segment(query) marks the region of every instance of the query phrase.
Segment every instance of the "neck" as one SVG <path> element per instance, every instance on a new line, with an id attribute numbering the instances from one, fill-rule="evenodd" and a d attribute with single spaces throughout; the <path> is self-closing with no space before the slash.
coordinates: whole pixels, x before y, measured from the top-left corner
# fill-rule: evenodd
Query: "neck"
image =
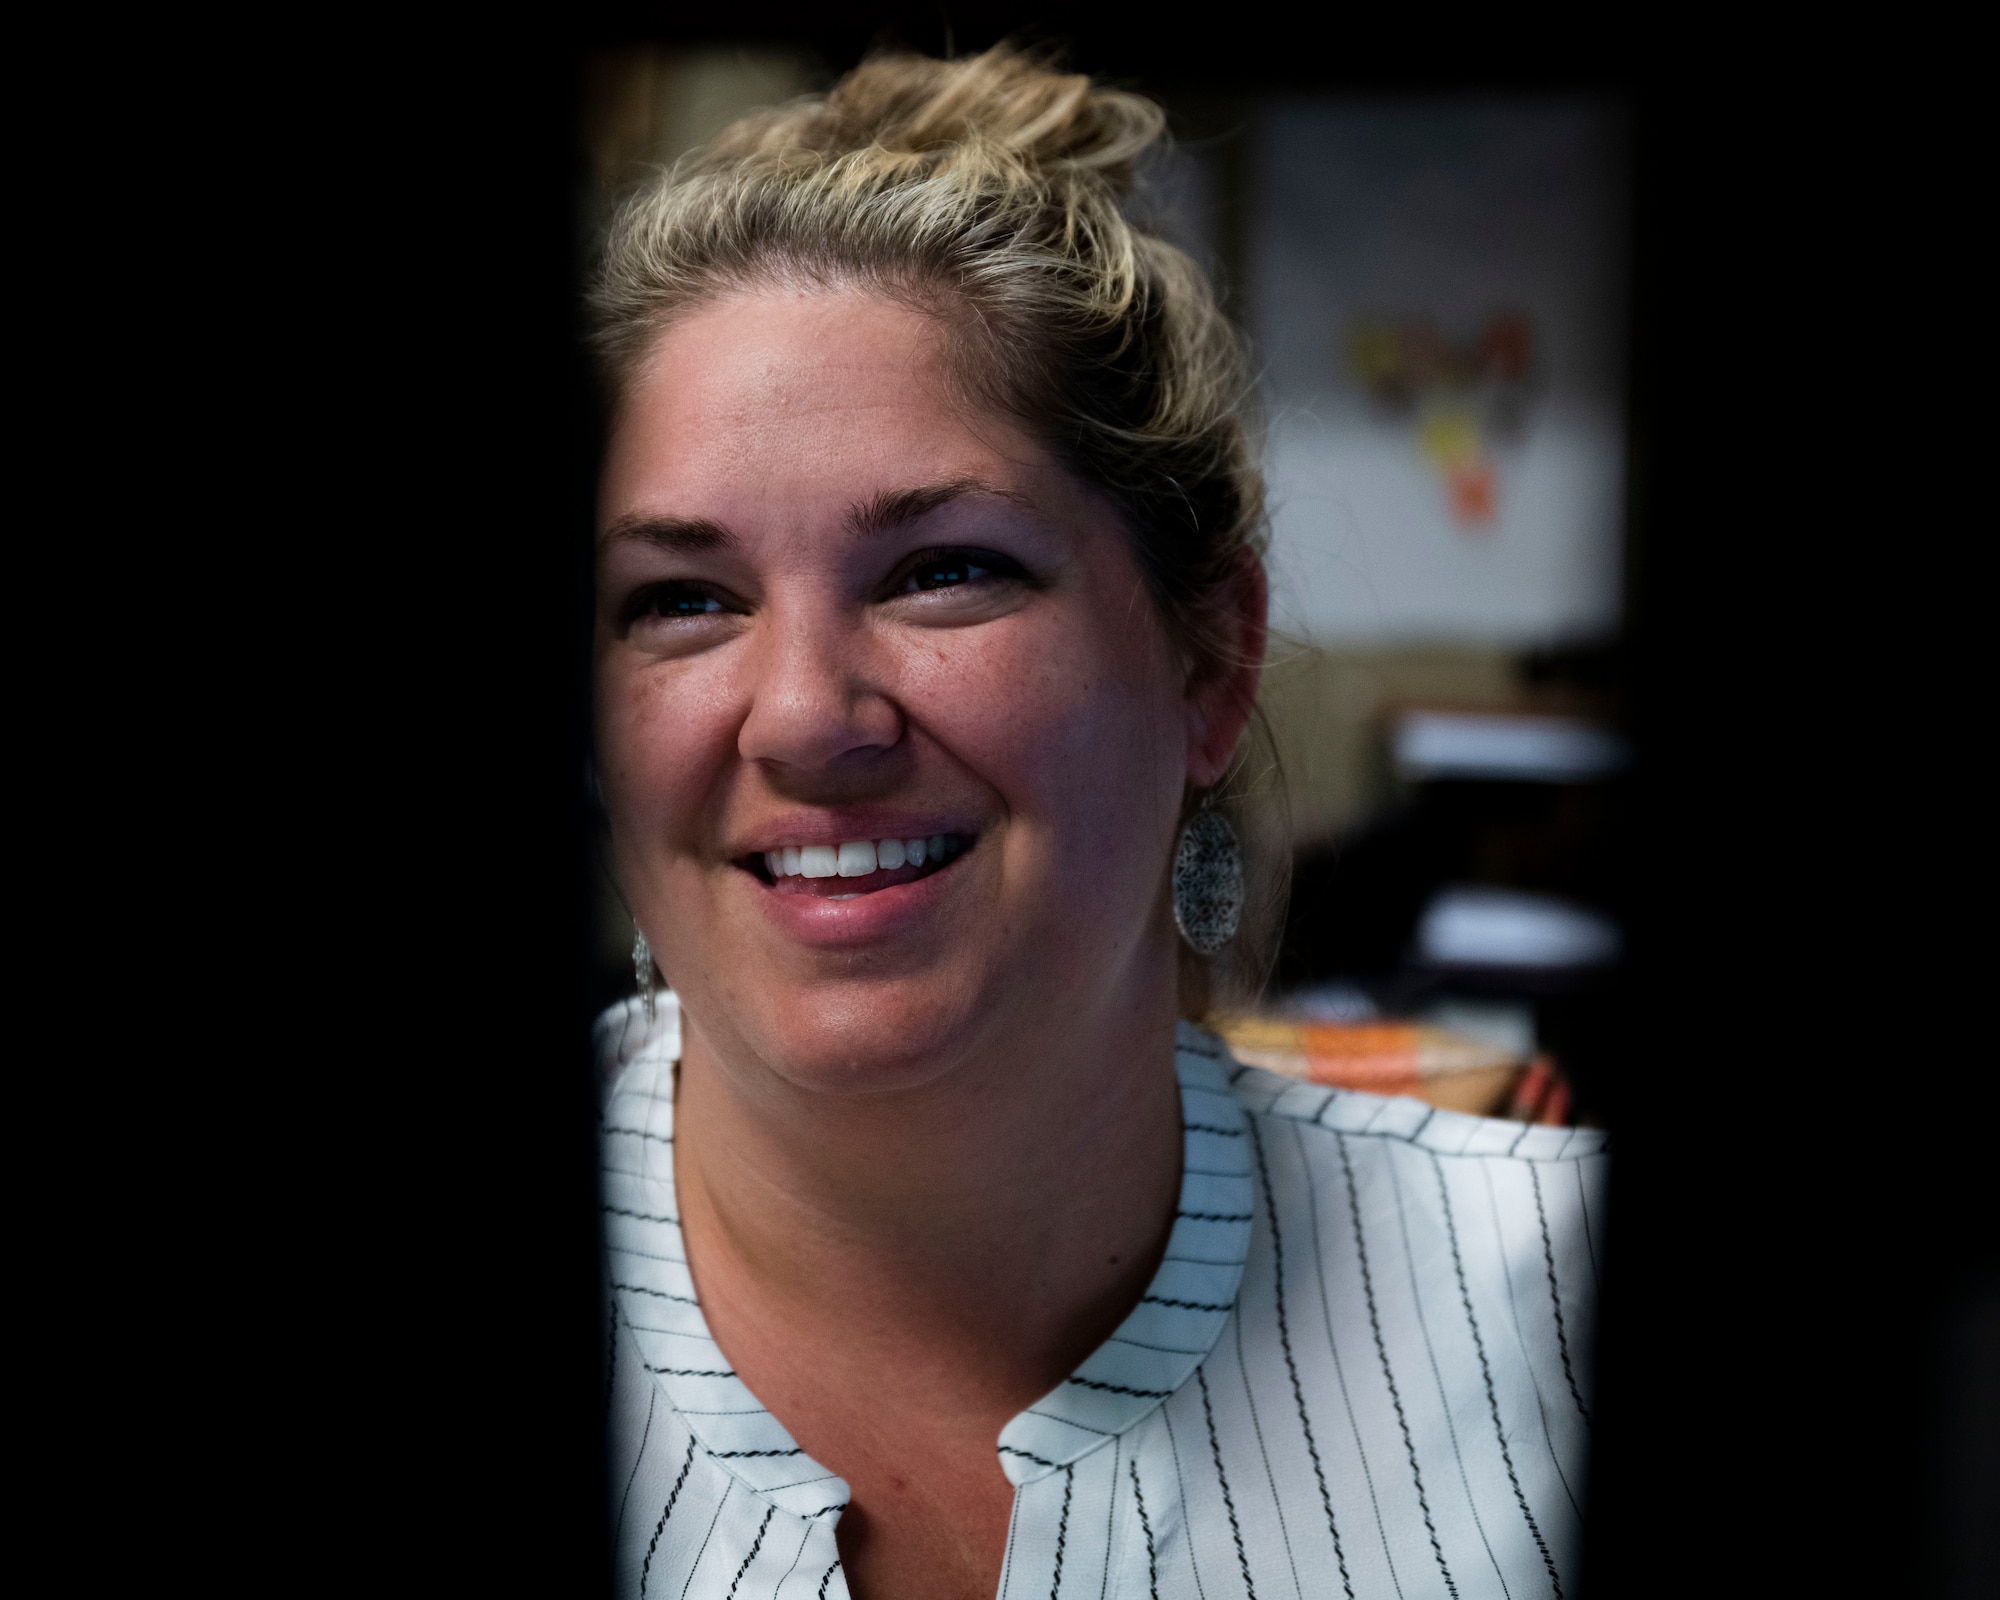
<path id="1" fill-rule="evenodd" d="M 1182 1132 L 1174 1049 L 1173 962 L 1098 1016 L 1010 1032 L 1000 1049 L 971 1052 L 955 1070 L 919 1088 L 880 1096 L 818 1095 L 719 1057 L 695 1017 L 688 1020 L 677 1102 L 675 1168 L 686 1247 L 712 1331 L 739 1367 L 767 1329 L 783 1329 L 787 1347 L 830 1351 L 920 1380 L 918 1368 L 947 1377 L 963 1401 L 1005 1416 L 1039 1398 L 1114 1330 L 1150 1281 L 1172 1224 L 1180 1175 Z"/>

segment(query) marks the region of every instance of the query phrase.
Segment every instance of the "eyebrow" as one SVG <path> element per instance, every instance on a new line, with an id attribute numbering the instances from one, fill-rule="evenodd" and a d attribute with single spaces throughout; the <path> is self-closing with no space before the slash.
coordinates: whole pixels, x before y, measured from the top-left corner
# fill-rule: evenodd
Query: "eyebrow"
<path id="1" fill-rule="evenodd" d="M 709 520 L 657 515 L 633 514 L 615 519 L 606 530 L 606 540 L 641 542 L 673 553 L 699 553 L 726 547 L 735 543 L 734 536 L 721 525 Z"/>
<path id="2" fill-rule="evenodd" d="M 947 504 L 963 498 L 993 499 L 1032 510 L 1032 502 L 1026 497 L 974 478 L 966 477 L 901 490 L 883 491 L 868 501 L 851 506 L 844 519 L 847 529 L 858 537 L 877 535 L 917 520 Z M 606 540 L 640 542 L 676 554 L 704 553 L 735 545 L 735 536 L 724 526 L 709 519 L 634 513 L 615 519 L 606 530 Z"/>
<path id="3" fill-rule="evenodd" d="M 850 508 L 846 520 L 847 528 L 858 537 L 883 533 L 918 519 L 957 499 L 972 497 L 999 500 L 1030 510 L 1034 509 L 1028 497 L 999 488 L 975 478 L 965 477 L 913 488 L 880 493 L 871 500 Z"/>

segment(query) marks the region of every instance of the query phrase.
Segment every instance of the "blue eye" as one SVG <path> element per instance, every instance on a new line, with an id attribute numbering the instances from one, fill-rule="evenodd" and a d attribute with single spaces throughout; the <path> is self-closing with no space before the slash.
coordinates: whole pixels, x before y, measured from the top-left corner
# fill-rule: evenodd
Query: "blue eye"
<path id="1" fill-rule="evenodd" d="M 913 569 L 909 576 L 909 585 L 916 590 L 932 590 L 956 586 L 988 574 L 989 568 L 979 565 L 962 556 L 956 556 L 929 561 Z"/>
<path id="2" fill-rule="evenodd" d="M 639 614 L 671 619 L 697 616 L 722 611 L 724 606 L 713 594 L 690 585 L 667 584 L 656 587 L 645 594 Z"/>
<path id="3" fill-rule="evenodd" d="M 1022 566 L 1005 556 L 982 550 L 944 549 L 924 552 L 904 568 L 893 592 L 908 594 L 951 589 L 989 579 L 1025 579 L 1027 575 Z"/>

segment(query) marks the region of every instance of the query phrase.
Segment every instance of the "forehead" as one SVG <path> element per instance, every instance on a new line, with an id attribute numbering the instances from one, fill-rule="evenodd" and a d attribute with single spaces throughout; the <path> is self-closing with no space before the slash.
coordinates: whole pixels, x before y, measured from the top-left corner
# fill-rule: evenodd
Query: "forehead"
<path id="1" fill-rule="evenodd" d="M 607 456 L 599 522 L 645 513 L 704 517 L 747 531 L 775 516 L 795 526 L 799 517 L 912 485 L 971 477 L 1030 493 L 1050 468 L 1046 454 L 1011 423 L 958 402 L 949 386 L 940 331 L 931 317 L 861 289 L 773 287 L 733 294 L 680 318 L 661 335 L 624 398 Z"/>

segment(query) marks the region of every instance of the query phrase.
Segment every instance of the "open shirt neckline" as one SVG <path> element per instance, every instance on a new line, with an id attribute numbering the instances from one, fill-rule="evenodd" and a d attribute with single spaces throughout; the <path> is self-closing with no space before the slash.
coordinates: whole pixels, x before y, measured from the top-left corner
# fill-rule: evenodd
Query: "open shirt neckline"
<path id="1" fill-rule="evenodd" d="M 649 1019 L 639 998 L 609 1008 L 594 1029 L 601 1064 L 610 1082 L 603 1122 L 603 1170 L 606 1243 L 616 1313 L 631 1331 L 648 1371 L 708 1454 L 758 1496 L 801 1517 L 837 1516 L 850 1497 L 846 1482 L 811 1459 L 735 1373 L 707 1328 L 686 1262 L 673 1175 L 673 1071 L 681 1051 L 678 1009 L 672 994 L 661 994 Z M 1162 1260 L 1144 1294 L 1117 1329 L 1059 1385 L 1008 1422 L 997 1440 L 999 1465 L 1017 1487 L 1064 1468 L 1134 1428 L 1186 1382 L 1215 1346 L 1234 1308 L 1249 1250 L 1255 1202 L 1246 1114 L 1231 1089 L 1228 1052 L 1214 1037 L 1184 1022 L 1177 1029 L 1175 1063 L 1180 1086 L 1185 1146 L 1177 1213 Z"/>

